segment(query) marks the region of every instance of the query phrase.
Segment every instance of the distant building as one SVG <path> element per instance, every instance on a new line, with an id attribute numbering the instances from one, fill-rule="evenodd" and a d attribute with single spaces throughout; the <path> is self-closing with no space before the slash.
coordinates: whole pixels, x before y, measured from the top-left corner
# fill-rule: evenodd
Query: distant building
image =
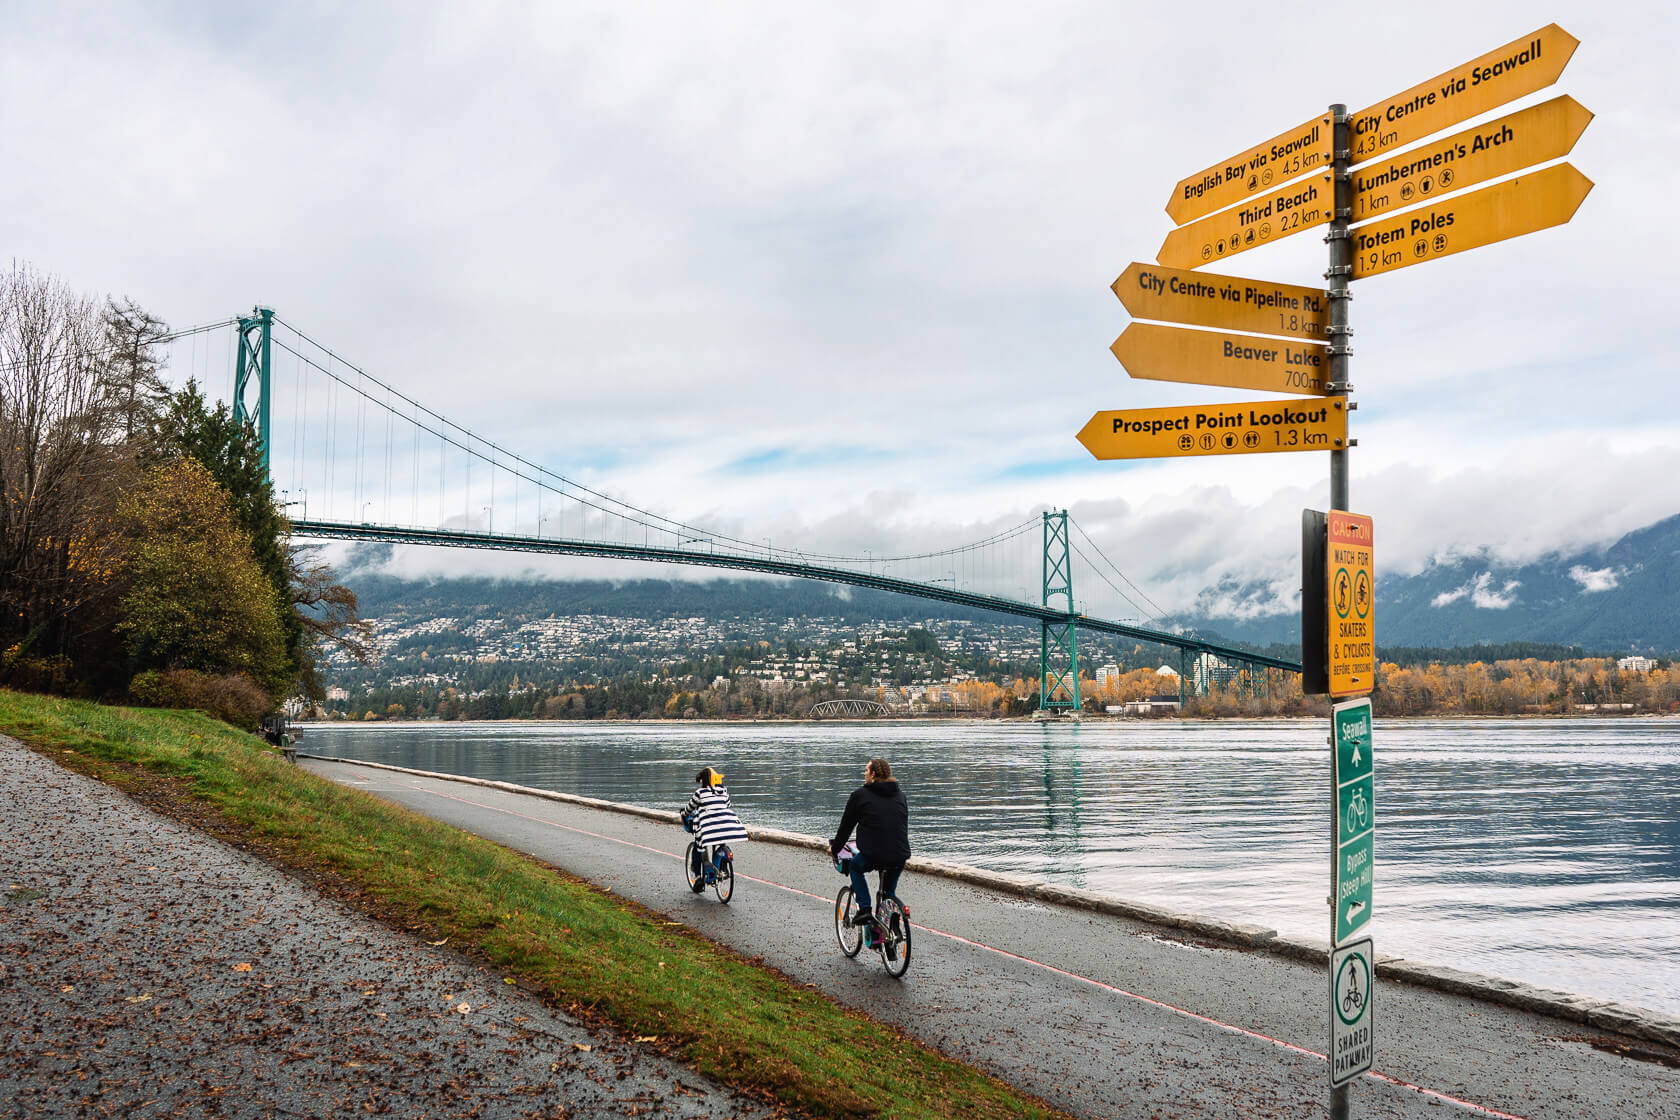
<path id="1" fill-rule="evenodd" d="M 1650 672 L 1656 668 L 1656 660 L 1651 658 L 1637 655 L 1620 659 L 1617 663 L 1618 669 L 1624 672 Z"/>
<path id="2" fill-rule="evenodd" d="M 1106 687 L 1111 680 L 1117 682 L 1121 675 L 1121 670 L 1117 664 L 1110 663 L 1100 666 L 1096 671 L 1096 682 L 1099 688 Z"/>

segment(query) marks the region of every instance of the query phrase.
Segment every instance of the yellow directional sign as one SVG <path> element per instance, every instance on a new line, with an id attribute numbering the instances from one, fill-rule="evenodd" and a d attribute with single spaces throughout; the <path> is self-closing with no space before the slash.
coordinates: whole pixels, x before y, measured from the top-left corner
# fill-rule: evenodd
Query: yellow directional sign
<path id="1" fill-rule="evenodd" d="M 1571 97 L 1565 95 L 1381 162 L 1368 164 L 1353 173 L 1353 221 L 1361 221 L 1391 209 L 1404 208 L 1567 155 L 1594 116 Z"/>
<path id="2" fill-rule="evenodd" d="M 1328 451 L 1346 447 L 1346 412 L 1343 398 L 1301 401 L 1277 401 L 1097 412 L 1076 436 L 1094 457 L 1101 460 L 1297 451 Z"/>
<path id="3" fill-rule="evenodd" d="M 1134 262 L 1111 286 L 1129 314 L 1138 319 L 1150 319 L 1225 329 L 1323 341 L 1328 318 L 1328 295 L 1326 290 L 1182 270 Z"/>
<path id="4" fill-rule="evenodd" d="M 1352 163 L 1358 165 L 1393 149 L 1409 144 L 1547 86 L 1557 80 L 1579 42 L 1554 23 L 1351 116 Z"/>
<path id="5" fill-rule="evenodd" d="M 1325 114 L 1179 182 L 1165 208 L 1175 224 L 1181 224 L 1225 208 L 1250 196 L 1280 185 L 1309 171 L 1328 168 L 1331 162 L 1331 118 Z"/>
<path id="6" fill-rule="evenodd" d="M 1110 347 L 1131 378 L 1229 387 L 1301 395 L 1324 395 L 1327 372 L 1327 347 L 1320 343 L 1261 338 L 1133 322 Z"/>
<path id="7" fill-rule="evenodd" d="M 1359 279 L 1515 237 L 1569 221 L 1594 184 L 1570 164 L 1564 163 L 1422 208 L 1354 227 L 1352 279 Z"/>
<path id="8" fill-rule="evenodd" d="M 1333 509 L 1327 513 L 1328 561 L 1326 566 L 1328 602 L 1329 693 L 1333 698 L 1370 693 L 1374 686 L 1374 534 L 1372 517 Z"/>
<path id="9" fill-rule="evenodd" d="M 1175 229 L 1168 234 L 1156 258 L 1162 265 L 1191 269 L 1269 243 L 1305 229 L 1329 223 L 1334 200 L 1331 175 L 1325 174 L 1302 178 L 1264 196 L 1246 201 L 1232 208 Z"/>

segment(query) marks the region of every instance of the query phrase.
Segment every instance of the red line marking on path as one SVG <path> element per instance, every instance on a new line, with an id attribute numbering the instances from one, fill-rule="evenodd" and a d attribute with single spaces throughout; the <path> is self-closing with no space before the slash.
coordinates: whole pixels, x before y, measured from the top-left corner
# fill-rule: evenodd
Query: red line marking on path
<path id="1" fill-rule="evenodd" d="M 1294 1053 L 1328 1061 L 1325 1054 L 1216 1019 L 1006 950 L 918 923 L 912 923 L 913 927 L 944 938 L 1033 966 L 1142 1003 L 1165 1010 L 1228 1032 L 1265 1042 Z M 412 788 L 425 793 L 495 812 L 518 817 L 551 827 L 603 840 L 680 861 L 683 857 L 679 854 L 505 808 L 426 788 L 417 782 L 411 782 Z M 1365 1076 L 1442 1101 L 1495 1120 L 1526 1120 L 1521 1117 L 1374 1071 L 1369 1071 Z M 831 899 L 797 888 L 749 875 L 737 875 L 744 879 L 828 904 Z"/>

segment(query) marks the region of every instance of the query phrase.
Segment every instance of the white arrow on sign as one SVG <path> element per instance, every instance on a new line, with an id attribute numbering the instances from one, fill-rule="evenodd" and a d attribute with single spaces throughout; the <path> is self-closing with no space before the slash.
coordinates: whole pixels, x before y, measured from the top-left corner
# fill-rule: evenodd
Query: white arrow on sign
<path id="1" fill-rule="evenodd" d="M 1355 740 L 1351 759 L 1351 763 L 1355 768 L 1360 765 L 1362 757 L 1358 740 Z"/>
<path id="2" fill-rule="evenodd" d="M 1354 918 L 1365 909 L 1366 904 L 1362 901 L 1356 901 L 1349 904 L 1346 914 L 1346 924 L 1351 928 L 1354 924 Z"/>

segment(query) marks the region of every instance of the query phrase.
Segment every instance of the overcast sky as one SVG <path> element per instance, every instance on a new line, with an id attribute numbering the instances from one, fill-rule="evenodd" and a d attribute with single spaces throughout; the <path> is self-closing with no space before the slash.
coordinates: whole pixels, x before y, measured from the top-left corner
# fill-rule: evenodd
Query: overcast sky
<path id="1" fill-rule="evenodd" d="M 86 290 L 130 295 L 177 327 L 224 318 L 262 302 L 371 373 L 539 463 L 675 517 L 816 548 L 886 551 L 980 536 L 1062 506 L 1154 600 L 1170 610 L 1230 573 L 1297 582 L 1299 510 L 1327 505 L 1327 455 L 1299 454 L 1097 463 L 1073 438 L 1095 410 L 1258 399 L 1261 393 L 1129 380 L 1107 348 L 1129 320 L 1108 286 L 1130 261 L 1151 261 L 1171 225 L 1163 209 L 1174 182 L 1343 101 L 1356 110 L 1554 21 L 1582 41 L 1559 83 L 1516 104 L 1569 93 L 1597 115 L 1569 160 L 1597 185 L 1570 225 L 1358 282 L 1354 295 L 1352 507 L 1376 516 L 1379 571 L 1415 571 L 1432 557 L 1486 547 L 1511 560 L 1602 541 L 1680 511 L 1680 381 L 1676 381 L 1680 23 L 1667 3 L 1421 3 L 1316 7 L 1209 1 L 1152 5 L 853 4 L 812 11 L 775 4 L 306 5 L 9 3 L 0 43 L 0 250 Z M 1215 272 L 1320 284 L 1325 247 L 1312 233 L 1220 262 Z M 464 554 L 413 553 L 405 571 L 491 565 Z M 558 558 L 535 567 L 557 578 L 596 570 Z"/>

